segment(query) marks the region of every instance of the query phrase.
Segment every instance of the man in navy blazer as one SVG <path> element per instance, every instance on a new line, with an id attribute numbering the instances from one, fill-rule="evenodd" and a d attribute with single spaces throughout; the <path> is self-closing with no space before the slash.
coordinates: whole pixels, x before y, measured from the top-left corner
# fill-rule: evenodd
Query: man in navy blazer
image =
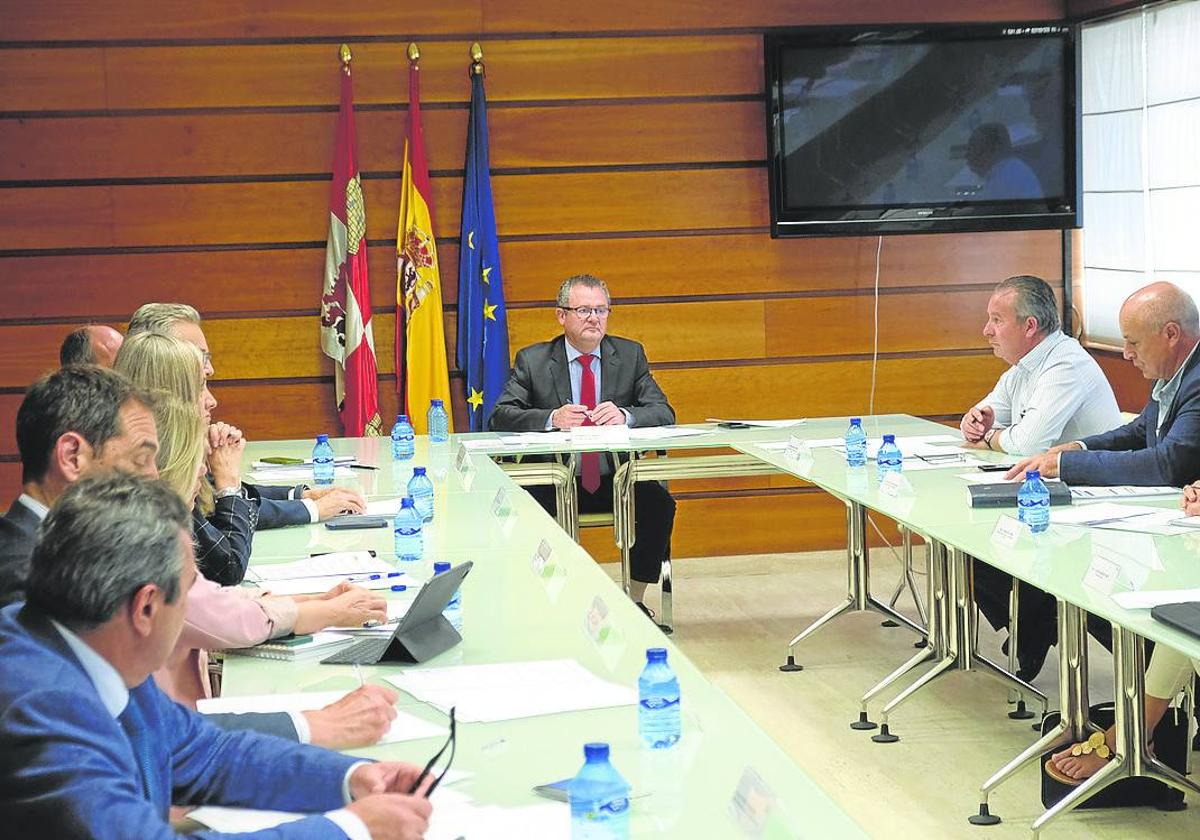
<path id="1" fill-rule="evenodd" d="M 1148 379 L 1155 380 L 1150 400 L 1136 419 L 1111 431 L 1054 447 L 1042 455 L 1021 460 L 1007 475 L 1008 479 L 1023 476 L 1026 470 L 1039 469 L 1043 477 L 1060 478 L 1068 484 L 1091 485 L 1137 485 L 1182 487 L 1200 477 L 1200 370 L 1197 366 L 1196 347 L 1200 342 L 1200 317 L 1195 303 L 1187 293 L 1168 282 L 1155 282 L 1136 291 L 1121 306 L 1119 321 L 1124 339 L 1123 355 Z"/>
<path id="2" fill-rule="evenodd" d="M 637 428 L 675 423 L 675 413 L 652 375 L 642 344 L 606 334 L 611 305 L 607 287 L 601 279 L 585 274 L 566 279 L 558 290 L 556 314 L 564 335 L 522 349 L 516 355 L 514 367 L 487 423 L 495 431 L 533 431 L 571 428 L 583 425 L 625 425 Z M 658 581 L 663 562 L 668 559 L 676 505 L 665 486 L 654 481 L 635 484 L 635 538 L 631 553 L 630 596 L 651 619 L 654 614 L 642 603 L 646 587 Z M 615 465 L 610 458 L 587 454 L 580 456 L 579 503 L 580 512 L 612 511 L 612 473 Z M 526 488 L 550 513 L 555 511 L 554 491 L 544 485 Z"/>
<path id="3" fill-rule="evenodd" d="M 217 804 L 298 812 L 311 815 L 260 836 L 305 838 L 422 837 L 430 814 L 424 778 L 416 796 L 405 793 L 422 776 L 419 768 L 399 763 L 373 763 L 247 731 L 224 731 L 163 695 L 150 676 L 173 649 L 183 624 L 188 590 L 195 578 L 189 512 L 176 494 L 162 483 L 117 472 L 79 481 L 64 493 L 45 521 L 29 567 L 28 602 L 0 610 L 0 655 L 6 674 L 0 685 L 0 821 L 6 837 L 102 838 L 107 837 L 176 837 L 168 822 L 170 805 Z"/>

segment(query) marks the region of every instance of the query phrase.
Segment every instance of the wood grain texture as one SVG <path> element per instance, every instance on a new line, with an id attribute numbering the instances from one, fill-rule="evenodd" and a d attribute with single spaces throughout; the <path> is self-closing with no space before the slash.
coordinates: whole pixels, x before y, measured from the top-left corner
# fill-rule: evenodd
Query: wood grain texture
<path id="1" fill-rule="evenodd" d="M 529 32 L 674 30 L 855 23 L 1056 19 L 1062 16 L 1062 0 L 996 0 L 983 5 L 973 0 L 858 0 L 850 4 L 836 0 L 749 0 L 734 4 L 663 0 L 650 4 L 628 0 L 588 4 L 557 3 L 544 0 L 471 0 L 421 5 L 365 0 L 346 8 L 305 0 L 270 6 L 251 0 L 208 0 L 202 4 L 180 0 L 141 0 L 103 5 L 85 0 L 46 0 L 6 8 L 5 39 L 18 41 L 105 39 L 232 38 L 340 38 L 358 35 L 418 35 Z M 1069 7 L 1113 4 L 1114 0 L 1070 0 Z"/>
<path id="2" fill-rule="evenodd" d="M 1139 371 L 1119 354 L 1114 352 L 1093 349 L 1088 350 L 1101 368 L 1113 389 L 1119 407 L 1122 411 L 1140 413 L 1149 399 L 1152 383 L 1143 377 Z"/>
<path id="3" fill-rule="evenodd" d="M 868 354 L 872 349 L 872 298 L 853 296 L 774 301 L 746 300 L 636 304 L 615 308 L 608 327 L 612 333 L 642 342 L 652 364 Z M 310 315 L 237 318 L 207 318 L 203 325 L 213 355 L 217 380 L 331 377 L 333 364 L 321 353 L 316 312 Z M 979 332 L 988 295 L 987 289 L 930 294 L 889 295 L 881 298 L 879 350 L 884 353 L 922 351 L 982 350 L 987 347 Z M 0 375 L 0 387 L 21 387 L 56 364 L 62 339 L 81 323 L 0 326 L 0 355 L 8 361 Z M 562 333 L 553 307 L 510 310 L 509 317 L 510 355 L 533 343 L 549 340 Z M 393 373 L 394 313 L 380 311 L 371 319 L 380 373 Z M 456 314 L 444 314 L 446 346 L 452 370 L 456 337 Z"/>
<path id="4" fill-rule="evenodd" d="M 506 298 L 510 303 L 551 302 L 563 278 L 586 271 L 605 279 L 618 305 L 634 299 L 718 295 L 787 295 L 849 290 L 868 292 L 874 284 L 874 241 L 866 238 L 771 239 L 763 233 L 749 234 L 503 242 L 500 249 Z M 316 312 L 324 268 L 324 244 L 301 249 L 12 257 L 0 260 L 0 286 L 5 301 L 21 301 L 20 311 L 4 315 L 32 320 L 59 317 L 119 321 L 147 300 L 179 300 L 194 305 L 205 314 L 293 311 Z M 1008 275 L 1031 272 L 1060 284 L 1058 237 L 1053 231 L 888 237 L 881 258 L 880 286 L 887 291 L 934 284 L 975 285 L 988 288 Z M 394 306 L 395 261 L 392 249 L 384 245 L 369 248 L 372 301 L 376 308 Z M 457 242 L 443 242 L 439 247 L 444 302 L 451 306 L 457 299 Z"/>
<path id="5" fill-rule="evenodd" d="M 87 248 L 285 242 L 323 242 L 327 234 L 329 185 L 325 181 L 244 183 L 224 183 L 22 188 L 4 190 L 5 203 L 0 208 L 0 241 L 9 249 Z M 539 174 L 494 177 L 492 181 L 499 235 L 533 235 L 576 232 L 635 231 L 761 227 L 767 223 L 765 169 L 733 168 L 716 170 Z M 369 238 L 394 238 L 400 179 L 378 179 L 363 182 Z M 434 226 L 443 235 L 456 235 L 461 215 L 461 178 L 432 178 L 435 209 Z"/>
<path id="6" fill-rule="evenodd" d="M 218 113 L 12 119 L 0 120 L 0 147 L 13 152 L 0 158 L 0 180 L 101 179 L 226 176 L 247 173 L 288 175 L 329 172 L 333 153 L 333 112 L 272 114 Z M 614 105 L 577 105 L 493 109 L 488 118 L 492 168 L 621 165 L 765 160 L 764 115 L 762 102 L 693 102 Z M 360 111 L 356 116 L 360 168 L 365 172 L 400 171 L 408 111 Z M 462 170 L 468 111 L 459 108 L 424 111 L 423 124 L 431 170 Z M 290 142 L 280 145 L 281 134 Z"/>
<path id="7" fill-rule="evenodd" d="M 339 97 L 337 43 L 227 46 L 183 46 L 0 50 L 0 111 L 201 108 L 336 105 Z M 488 104 L 510 101 L 740 95 L 761 93 L 764 85 L 761 38 L 749 34 L 701 37 L 592 38 L 484 41 Z M 402 103 L 408 98 L 406 41 L 352 43 L 356 105 Z M 472 38 L 421 44 L 421 101 L 425 103 L 469 101 L 468 48 Z"/>

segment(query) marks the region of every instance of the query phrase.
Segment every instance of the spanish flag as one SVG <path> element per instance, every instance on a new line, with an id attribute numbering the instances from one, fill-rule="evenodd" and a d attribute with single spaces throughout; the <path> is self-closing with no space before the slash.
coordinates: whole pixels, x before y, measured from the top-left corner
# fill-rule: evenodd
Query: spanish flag
<path id="1" fill-rule="evenodd" d="M 346 436 L 379 435 L 383 431 L 378 411 L 377 368 L 373 340 L 367 259 L 365 207 L 355 155 L 355 137 L 350 51 L 344 43 L 340 48 L 340 108 L 337 121 L 330 201 L 330 225 L 327 242 L 325 277 L 321 300 L 320 335 L 322 351 L 335 362 L 336 403 Z"/>
<path id="2" fill-rule="evenodd" d="M 419 53 L 416 44 L 409 44 L 409 114 L 404 159 L 397 240 L 397 284 L 396 355 L 397 389 L 417 434 L 428 434 L 426 414 L 432 399 L 441 398 L 449 411 L 451 405 L 439 269 L 432 223 L 432 198 L 422 130 L 419 96 Z"/>

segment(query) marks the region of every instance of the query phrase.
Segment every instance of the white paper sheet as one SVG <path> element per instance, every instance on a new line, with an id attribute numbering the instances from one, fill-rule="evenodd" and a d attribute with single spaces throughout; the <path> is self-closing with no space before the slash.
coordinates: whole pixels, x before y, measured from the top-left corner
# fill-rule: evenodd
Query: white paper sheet
<path id="1" fill-rule="evenodd" d="M 401 497 L 395 498 L 368 500 L 364 514 L 370 516 L 394 516 L 398 513 L 401 506 Z"/>
<path id="2" fill-rule="evenodd" d="M 780 419 L 773 420 L 761 419 L 731 419 L 707 418 L 705 422 L 716 423 L 735 423 L 742 424 L 753 427 L 772 428 L 785 428 L 802 425 L 806 422 L 806 418 Z"/>
<path id="3" fill-rule="evenodd" d="M 1094 526 L 1161 514 L 1163 509 L 1139 505 L 1119 504 L 1108 502 L 1099 502 L 1087 505 L 1055 508 L 1052 512 L 1052 521 L 1057 524 L 1068 524 L 1084 526 Z"/>
<path id="4" fill-rule="evenodd" d="M 397 571 L 393 566 L 365 551 L 337 552 L 310 557 L 290 562 L 254 565 L 247 571 L 246 578 L 253 581 L 266 581 L 316 577 L 321 576 L 350 576 L 378 574 L 385 574 Z"/>
<path id="5" fill-rule="evenodd" d="M 1095 499 L 1154 498 L 1166 498 L 1178 496 L 1183 492 L 1178 488 L 1166 486 L 1158 487 L 1120 485 L 1116 486 L 1072 486 L 1071 491 L 1073 499 L 1077 501 L 1085 501 Z"/>
<path id="6" fill-rule="evenodd" d="M 596 446 L 628 445 L 630 438 L 630 429 L 624 425 L 614 425 L 612 426 L 580 426 L 572 428 L 569 433 L 569 441 L 572 446 L 579 446 L 583 447 Z"/>
<path id="7" fill-rule="evenodd" d="M 337 585 L 349 579 L 347 575 L 334 575 L 306 578 L 286 579 L 265 581 L 258 583 L 259 587 L 274 594 L 283 595 L 323 594 Z M 409 594 L 414 594 L 421 587 L 421 582 L 404 573 L 390 572 L 375 580 L 353 579 L 353 584 L 361 588 L 376 590 L 389 590 L 394 586 L 404 586 Z"/>
<path id="8" fill-rule="evenodd" d="M 499 721 L 579 710 L 637 704 L 637 693 L 632 688 L 603 680 L 572 659 L 415 669 L 385 677 L 387 681 L 422 701 L 446 711 L 455 705 L 457 718 L 463 721 Z"/>
<path id="9" fill-rule="evenodd" d="M 197 702 L 197 710 L 203 713 L 294 712 L 316 710 L 339 700 L 350 692 L 342 691 L 326 691 L 237 696 L 202 699 Z M 447 737 L 448 725 L 432 723 L 405 711 L 397 710 L 397 716 L 379 743 L 391 743 L 437 737 Z"/>
<path id="10" fill-rule="evenodd" d="M 532 837 L 542 840 L 568 840 L 571 836 L 569 804 L 555 802 L 511 808 L 495 806 L 482 806 L 469 802 L 447 803 L 435 802 L 430 822 L 425 836 L 427 840 L 457 840 L 462 837 L 471 840 L 527 840 Z"/>
<path id="11" fill-rule="evenodd" d="M 271 463 L 261 460 L 253 461 L 252 468 L 256 470 L 265 470 L 269 471 L 289 468 L 300 467 L 306 465 L 310 468 L 313 462 L 311 458 L 304 458 L 302 464 L 279 464 Z M 345 465 L 359 462 L 355 455 L 347 455 L 345 456 L 335 456 L 334 461 L 335 465 Z"/>
<path id="12" fill-rule="evenodd" d="M 628 430 L 629 438 L 635 440 L 662 440 L 711 434 L 713 430 L 707 429 L 686 428 L 667 426 L 659 427 L 633 427 Z"/>
<path id="13" fill-rule="evenodd" d="M 311 466 L 275 466 L 270 465 L 266 467 L 253 469 L 250 474 L 251 481 L 261 483 L 309 483 L 313 481 L 313 471 Z M 334 478 L 353 478 L 356 472 L 347 466 L 335 466 Z"/>
<path id="14" fill-rule="evenodd" d="M 1134 591 L 1118 593 L 1112 596 L 1113 601 L 1125 609 L 1147 609 L 1165 604 L 1186 603 L 1200 601 L 1200 589 L 1182 589 L 1180 590 Z"/>

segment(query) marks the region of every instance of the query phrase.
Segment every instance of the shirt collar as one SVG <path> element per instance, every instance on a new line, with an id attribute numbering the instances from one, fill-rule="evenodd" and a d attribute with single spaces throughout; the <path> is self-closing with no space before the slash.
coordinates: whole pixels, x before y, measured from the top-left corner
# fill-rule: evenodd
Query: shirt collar
<path id="1" fill-rule="evenodd" d="M 39 520 L 45 519 L 49 512 L 49 508 L 25 492 L 18 498 L 18 502 L 22 504 L 35 514 Z"/>
<path id="2" fill-rule="evenodd" d="M 129 700 L 129 691 L 117 670 L 105 659 L 76 634 L 54 619 L 49 619 L 75 655 L 94 686 L 104 706 L 113 717 L 117 718 L 125 709 Z"/>
<path id="3" fill-rule="evenodd" d="M 1017 362 L 1017 366 L 1028 372 L 1036 371 L 1052 350 L 1060 344 L 1066 337 L 1060 330 L 1046 336 Z"/>
<path id="4" fill-rule="evenodd" d="M 584 354 L 573 346 L 569 340 L 564 339 L 568 363 L 574 361 Z M 602 341 L 591 354 L 595 359 L 599 359 L 601 355 L 601 351 Z"/>
<path id="5" fill-rule="evenodd" d="M 1157 402 L 1162 394 L 1169 394 L 1172 398 L 1178 387 L 1184 371 L 1187 367 L 1192 357 L 1195 353 L 1200 344 L 1194 346 L 1178 369 L 1170 379 L 1166 380 L 1157 380 L 1152 390 L 1152 397 Z"/>

